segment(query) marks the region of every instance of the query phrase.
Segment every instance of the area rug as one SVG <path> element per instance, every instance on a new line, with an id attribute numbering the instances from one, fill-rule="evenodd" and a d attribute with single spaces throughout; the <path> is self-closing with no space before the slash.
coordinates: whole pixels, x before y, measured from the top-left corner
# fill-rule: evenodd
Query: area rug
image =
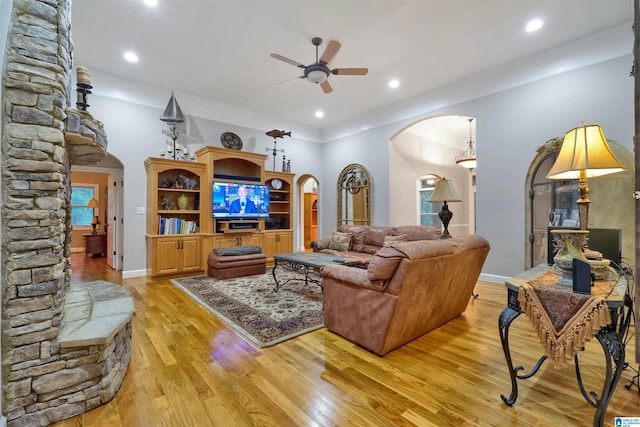
<path id="1" fill-rule="evenodd" d="M 321 288 L 314 284 L 305 285 L 303 281 L 291 281 L 281 286 L 278 292 L 274 292 L 275 282 L 269 269 L 266 274 L 219 280 L 206 275 L 185 278 L 171 279 L 172 283 L 179 287 L 195 300 L 215 315 L 229 327 L 257 348 L 267 347 L 323 327 L 323 299 Z M 278 272 L 278 281 L 303 276 L 288 272 Z"/>

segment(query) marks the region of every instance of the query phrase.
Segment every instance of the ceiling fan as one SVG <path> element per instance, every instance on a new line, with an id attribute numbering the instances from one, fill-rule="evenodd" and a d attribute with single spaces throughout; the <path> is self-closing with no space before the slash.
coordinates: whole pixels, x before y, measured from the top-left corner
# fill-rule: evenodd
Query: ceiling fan
<path id="1" fill-rule="evenodd" d="M 314 37 L 311 41 L 316 48 L 316 62 L 307 66 L 301 63 L 278 54 L 273 53 L 269 56 L 288 63 L 303 69 L 303 75 L 297 78 L 305 78 L 312 82 L 320 85 L 324 93 L 329 93 L 333 90 L 327 79 L 330 74 L 341 75 L 365 75 L 369 72 L 367 68 L 338 68 L 330 69 L 328 65 L 337 53 L 341 46 L 339 42 L 334 40 L 330 40 L 322 56 L 318 57 L 318 48 L 322 43 L 322 39 L 318 37 Z"/>

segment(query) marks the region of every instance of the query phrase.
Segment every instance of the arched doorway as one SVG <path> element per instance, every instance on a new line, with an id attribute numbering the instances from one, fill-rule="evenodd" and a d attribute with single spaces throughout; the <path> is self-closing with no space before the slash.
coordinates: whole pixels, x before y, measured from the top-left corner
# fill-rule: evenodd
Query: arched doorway
<path id="1" fill-rule="evenodd" d="M 427 173 L 432 173 L 452 180 L 455 188 L 463 202 L 451 206 L 454 216 L 449 228 L 453 235 L 475 233 L 475 170 L 470 171 L 456 164 L 455 159 L 465 151 L 470 135 L 469 115 L 445 115 L 425 118 L 409 125 L 391 137 L 389 155 L 390 182 L 388 187 L 391 189 L 389 197 L 391 224 L 419 224 L 421 209 L 419 188 L 416 188 L 416 182 Z M 475 135 L 476 119 L 472 123 L 472 134 Z"/>
<path id="2" fill-rule="evenodd" d="M 107 265 L 116 270 L 123 270 L 124 248 L 123 242 L 124 228 L 122 220 L 124 213 L 123 208 L 124 204 L 123 165 L 115 156 L 108 154 L 104 160 L 93 166 L 72 166 L 72 187 L 75 179 L 87 180 L 98 183 L 99 188 L 99 196 L 98 201 L 100 208 L 99 213 L 99 231 L 105 234 Z M 72 232 L 72 253 L 82 242 L 81 233 Z"/>
<path id="3" fill-rule="evenodd" d="M 308 174 L 301 176 L 298 180 L 299 207 L 298 211 L 299 213 L 298 218 L 299 242 L 298 246 L 301 251 L 310 251 L 312 250 L 310 245 L 311 241 L 318 239 L 319 203 L 319 183 L 315 176 Z"/>

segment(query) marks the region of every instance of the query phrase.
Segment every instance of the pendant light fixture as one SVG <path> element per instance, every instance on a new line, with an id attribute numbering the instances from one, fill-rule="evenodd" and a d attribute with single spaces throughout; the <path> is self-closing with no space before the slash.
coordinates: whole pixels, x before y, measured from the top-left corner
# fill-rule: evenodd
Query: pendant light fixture
<path id="1" fill-rule="evenodd" d="M 470 136 L 467 147 L 461 155 L 457 156 L 455 160 L 457 164 L 466 168 L 470 170 L 476 168 L 477 163 L 476 160 L 476 154 L 475 143 L 472 138 L 472 125 L 473 117 L 468 119 L 469 122 Z"/>

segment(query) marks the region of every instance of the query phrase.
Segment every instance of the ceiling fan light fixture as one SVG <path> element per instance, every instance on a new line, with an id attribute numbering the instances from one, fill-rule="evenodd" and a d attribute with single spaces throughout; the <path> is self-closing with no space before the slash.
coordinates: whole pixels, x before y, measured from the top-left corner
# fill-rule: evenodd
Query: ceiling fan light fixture
<path id="1" fill-rule="evenodd" d="M 308 80 L 314 83 L 318 84 L 323 82 L 327 78 L 327 74 L 322 70 L 313 70 L 308 72 L 306 76 Z"/>

